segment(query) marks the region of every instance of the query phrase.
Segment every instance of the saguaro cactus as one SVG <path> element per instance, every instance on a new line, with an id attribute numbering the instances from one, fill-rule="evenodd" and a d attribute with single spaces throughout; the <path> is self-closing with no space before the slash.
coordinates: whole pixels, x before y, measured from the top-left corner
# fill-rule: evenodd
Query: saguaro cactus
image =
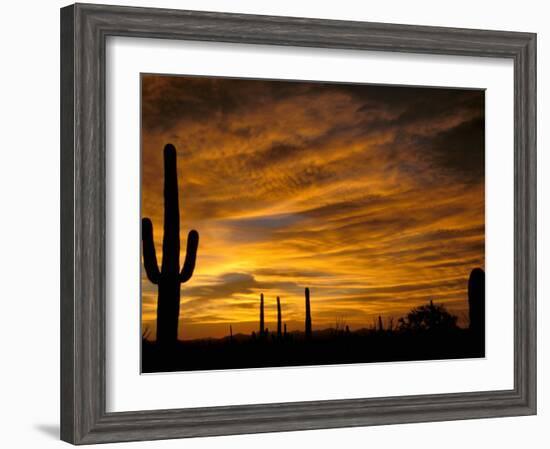
<path id="1" fill-rule="evenodd" d="M 310 338 L 312 333 L 311 311 L 310 308 L 310 293 L 309 288 L 305 288 L 305 307 L 306 311 L 305 322 L 305 334 L 306 338 Z"/>
<path id="2" fill-rule="evenodd" d="M 150 218 L 143 218 L 142 226 L 143 257 L 146 274 L 150 282 L 158 286 L 157 319 L 157 342 L 164 345 L 176 343 L 178 336 L 178 323 L 180 303 L 180 286 L 191 278 L 195 267 L 199 236 L 198 231 L 192 230 L 188 234 L 186 255 L 184 263 L 180 271 L 180 220 L 179 213 L 176 151 L 173 145 L 169 144 L 164 147 L 164 224 L 162 265 L 159 271 L 153 237 L 153 227 Z"/>
<path id="3" fill-rule="evenodd" d="M 280 299 L 277 295 L 277 337 L 280 338 L 282 337 L 282 325 L 281 306 Z"/>
<path id="4" fill-rule="evenodd" d="M 469 278 L 468 287 L 469 318 L 470 322 L 469 327 L 473 334 L 477 337 L 484 339 L 485 329 L 485 272 L 480 268 L 476 268 L 472 270 Z"/>
<path id="5" fill-rule="evenodd" d="M 260 337 L 264 336 L 265 332 L 264 317 L 264 297 L 263 293 L 261 293 L 260 298 L 260 324 L 259 333 Z"/>

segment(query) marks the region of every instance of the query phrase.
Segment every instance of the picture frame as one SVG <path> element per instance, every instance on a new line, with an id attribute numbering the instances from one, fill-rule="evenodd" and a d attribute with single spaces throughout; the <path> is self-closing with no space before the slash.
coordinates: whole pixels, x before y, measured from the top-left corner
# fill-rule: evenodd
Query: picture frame
<path id="1" fill-rule="evenodd" d="M 61 439 L 74 444 L 85 444 L 375 425 L 536 414 L 536 35 L 532 33 L 476 30 L 328 20 L 80 4 L 61 8 Z M 116 36 L 339 49 L 505 58 L 513 60 L 514 74 L 514 389 L 504 390 L 373 398 L 330 400 L 111 413 L 106 411 L 105 329 L 106 325 L 106 224 L 105 49 L 107 36 Z"/>

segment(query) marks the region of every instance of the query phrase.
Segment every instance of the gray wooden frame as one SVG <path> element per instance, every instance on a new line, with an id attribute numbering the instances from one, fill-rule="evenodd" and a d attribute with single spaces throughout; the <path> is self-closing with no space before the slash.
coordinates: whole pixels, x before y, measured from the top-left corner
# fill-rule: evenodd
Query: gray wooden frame
<path id="1" fill-rule="evenodd" d="M 76 444 L 236 434 L 476 418 L 526 415 L 536 414 L 536 34 L 527 33 L 458 29 L 417 26 L 141 8 L 78 4 L 61 9 L 61 439 Z M 512 390 L 365 399 L 339 400 L 110 413 L 106 413 L 105 339 L 105 49 L 107 36 L 120 36 L 346 49 L 388 51 L 509 58 L 514 61 L 514 129 L 515 133 L 514 220 L 514 386 Z"/>

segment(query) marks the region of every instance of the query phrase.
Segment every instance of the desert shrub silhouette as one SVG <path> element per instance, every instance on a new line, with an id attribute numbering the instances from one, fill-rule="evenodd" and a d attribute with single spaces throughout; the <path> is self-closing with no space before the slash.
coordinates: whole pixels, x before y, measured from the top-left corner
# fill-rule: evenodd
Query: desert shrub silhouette
<path id="1" fill-rule="evenodd" d="M 448 312 L 443 305 L 435 305 L 431 300 L 429 304 L 417 307 L 411 310 L 404 318 L 400 318 L 398 329 L 403 332 L 427 332 L 425 331 L 438 332 L 457 330 L 457 317 Z"/>
<path id="2" fill-rule="evenodd" d="M 180 286 L 191 278 L 195 267 L 199 236 L 197 231 L 191 230 L 188 235 L 186 257 L 180 272 L 180 222 L 178 196 L 177 159 L 176 149 L 173 145 L 169 144 L 164 147 L 164 229 L 162 249 L 162 265 L 159 271 L 153 237 L 153 226 L 150 218 L 143 218 L 142 226 L 143 257 L 146 274 L 150 282 L 158 286 L 157 319 L 157 343 L 165 346 L 177 343 L 178 333 L 178 322 L 180 306 Z"/>

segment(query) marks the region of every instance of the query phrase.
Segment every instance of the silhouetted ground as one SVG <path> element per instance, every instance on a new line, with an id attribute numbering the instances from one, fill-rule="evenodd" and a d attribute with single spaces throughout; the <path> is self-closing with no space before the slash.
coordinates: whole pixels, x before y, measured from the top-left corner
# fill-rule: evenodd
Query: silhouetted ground
<path id="1" fill-rule="evenodd" d="M 164 348 L 151 341 L 143 340 L 142 347 L 142 373 L 181 371 L 315 365 L 424 360 L 472 358 L 484 357 L 484 349 L 482 340 L 476 337 L 467 330 L 456 328 L 451 330 L 409 332 L 362 329 L 354 332 L 336 331 L 332 329 L 314 332 L 310 340 L 306 340 L 303 333 L 295 332 L 279 339 L 273 333 L 262 338 L 240 334 L 219 339 L 180 341 L 172 348 Z"/>

